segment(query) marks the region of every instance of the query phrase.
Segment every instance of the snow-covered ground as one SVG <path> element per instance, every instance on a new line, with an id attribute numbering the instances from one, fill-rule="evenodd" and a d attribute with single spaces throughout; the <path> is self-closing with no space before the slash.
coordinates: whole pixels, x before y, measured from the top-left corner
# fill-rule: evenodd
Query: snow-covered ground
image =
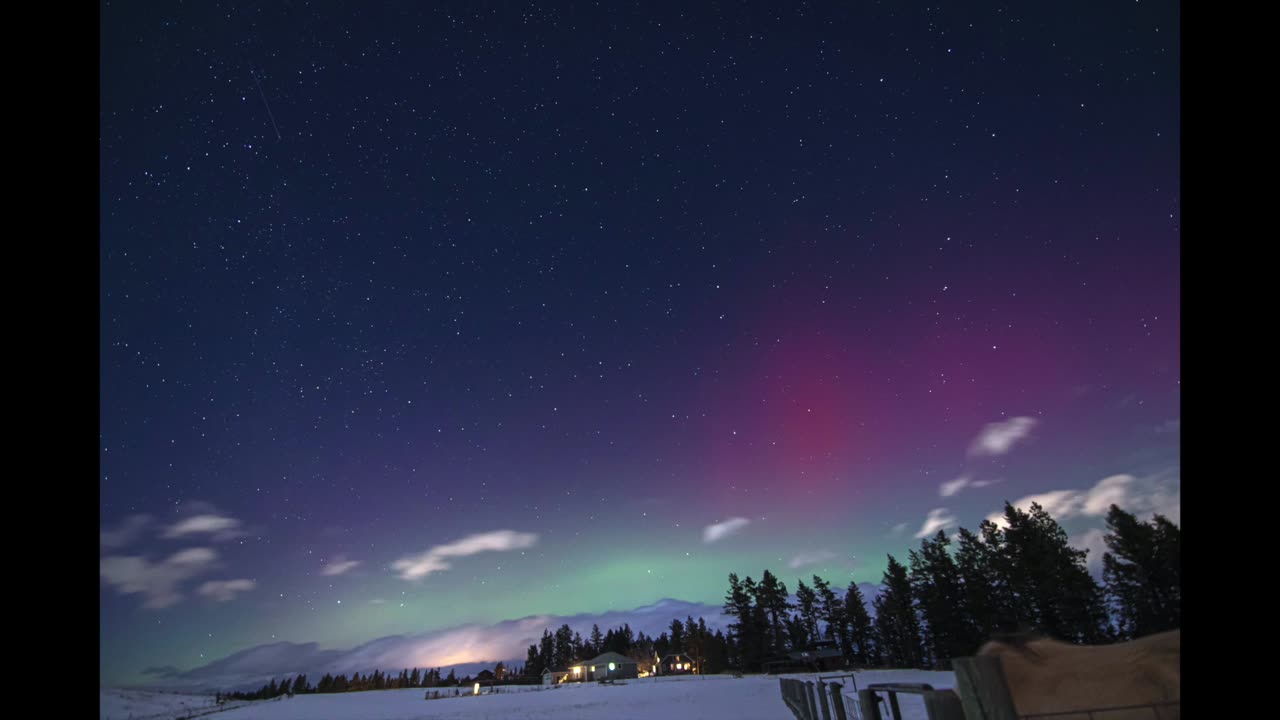
<path id="1" fill-rule="evenodd" d="M 105 720 L 172 720 L 179 717 L 187 718 L 201 716 L 218 710 L 214 696 L 171 692 L 124 689 L 103 689 L 100 693 L 100 719 Z"/>
<path id="2" fill-rule="evenodd" d="M 655 678 L 621 681 L 619 685 L 567 684 L 554 689 L 537 686 L 507 686 L 497 694 L 424 700 L 425 688 L 413 689 L 296 696 L 292 698 L 250 703 L 209 716 L 218 720 L 588 720 L 598 718 L 612 720 L 698 719 L 765 720 L 792 720 L 792 716 L 781 697 L 778 676 L 747 676 L 741 679 L 726 675 Z M 857 687 L 884 682 L 928 683 L 937 688 L 955 687 L 952 673 L 909 671 L 872 671 L 857 674 Z M 923 703 L 917 696 L 900 699 L 904 720 L 925 720 Z M 165 715 L 159 706 L 143 709 L 140 705 L 133 715 L 134 720 L 180 717 L 189 707 L 172 707 L 179 714 Z M 105 690 L 102 720 L 128 720 L 130 714 L 118 714 L 119 708 L 108 711 Z M 843 679 L 843 690 L 852 697 L 854 688 Z M 798 679 L 817 680 L 817 675 L 787 675 Z M 213 710 L 211 697 L 203 707 Z"/>

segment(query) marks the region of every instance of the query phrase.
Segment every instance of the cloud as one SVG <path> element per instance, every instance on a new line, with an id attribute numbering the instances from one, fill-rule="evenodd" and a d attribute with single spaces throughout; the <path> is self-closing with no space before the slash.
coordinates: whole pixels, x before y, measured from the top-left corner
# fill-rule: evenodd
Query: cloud
<path id="1" fill-rule="evenodd" d="M 360 564 L 360 561 L 352 560 L 346 560 L 344 555 L 337 555 L 322 569 L 322 575 L 327 576 L 336 576 L 341 575 L 353 569 Z"/>
<path id="2" fill-rule="evenodd" d="M 182 582 L 207 570 L 216 562 L 217 554 L 210 548 L 191 548 L 174 554 L 164 561 L 154 564 L 140 556 L 110 556 L 100 559 L 100 577 L 122 594 L 142 594 L 145 599 L 143 607 L 153 609 L 169 607 L 181 601 L 182 596 L 177 588 Z"/>
<path id="3" fill-rule="evenodd" d="M 107 549 L 120 549 L 133 543 L 152 522 L 152 518 L 145 514 L 135 514 L 128 517 L 114 530 L 100 530 L 100 547 Z"/>
<path id="4" fill-rule="evenodd" d="M 944 508 L 937 508 L 930 511 L 921 529 L 913 536 L 918 539 L 929 537 L 933 535 L 939 530 L 955 525 L 957 522 L 957 518 L 948 514 L 948 510 Z"/>
<path id="5" fill-rule="evenodd" d="M 1105 530 L 1094 528 L 1071 538 L 1070 544 L 1078 549 L 1087 550 L 1086 564 L 1089 572 L 1097 578 L 1101 578 L 1102 568 L 1102 556 L 1108 550 L 1105 544 Z"/>
<path id="6" fill-rule="evenodd" d="M 170 539 L 183 537 L 195 534 L 208 534 L 216 541 L 223 541 L 243 537 L 246 533 L 242 530 L 240 521 L 234 518 L 213 514 L 199 514 L 184 519 L 166 529 L 162 537 Z"/>
<path id="7" fill-rule="evenodd" d="M 720 523 L 709 525 L 704 529 L 703 536 L 704 543 L 711 543 L 716 542 L 737 532 L 749 524 L 749 520 L 741 517 L 735 517 Z"/>
<path id="8" fill-rule="evenodd" d="M 1112 504 L 1144 518 L 1158 512 L 1176 523 L 1180 522 L 1180 481 L 1172 470 L 1140 478 L 1125 473 L 1104 478 L 1088 490 L 1059 490 L 1026 496 L 1010 504 L 1027 512 L 1032 503 L 1036 503 L 1057 520 L 1079 517 L 1101 518 L 1105 516 Z M 1007 525 L 1002 510 L 988 515 L 987 519 L 1003 528 Z"/>
<path id="9" fill-rule="evenodd" d="M 437 546 L 419 554 L 402 557 L 392 564 L 392 569 L 398 571 L 402 579 L 411 580 L 418 580 L 434 572 L 448 569 L 452 566 L 445 558 L 468 556 L 487 551 L 509 551 L 532 547 L 538 541 L 538 535 L 507 530 L 499 530 L 490 532 L 471 535 L 449 544 Z"/>
<path id="10" fill-rule="evenodd" d="M 820 551 L 802 552 L 795 556 L 789 563 L 790 568 L 795 569 L 827 561 L 839 557 L 836 553 L 826 550 L 818 550 Z"/>
<path id="11" fill-rule="evenodd" d="M 908 527 L 908 523 L 901 523 L 894 526 L 891 531 L 891 536 L 898 536 L 907 531 Z"/>
<path id="12" fill-rule="evenodd" d="M 949 497 L 955 495 L 965 487 L 969 485 L 971 481 L 970 477 L 966 475 L 951 481 L 943 482 L 939 488 L 939 494 L 943 497 Z"/>
<path id="13" fill-rule="evenodd" d="M 255 581 L 248 579 L 238 579 L 226 581 L 207 581 L 198 590 L 199 594 L 213 599 L 219 602 L 226 602 L 234 599 L 237 592 L 247 592 L 255 587 Z"/>
<path id="14" fill-rule="evenodd" d="M 1016 443 L 1026 438 L 1037 423 L 1034 418 L 1024 416 L 1012 418 L 1006 421 L 991 423 L 985 426 L 969 448 L 969 455 L 973 457 L 984 456 L 998 456 L 1008 453 Z"/>

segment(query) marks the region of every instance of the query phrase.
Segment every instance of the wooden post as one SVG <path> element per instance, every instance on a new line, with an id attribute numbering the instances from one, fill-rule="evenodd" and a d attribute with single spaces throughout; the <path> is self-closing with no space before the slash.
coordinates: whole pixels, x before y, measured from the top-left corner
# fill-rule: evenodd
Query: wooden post
<path id="1" fill-rule="evenodd" d="M 945 689 L 924 693 L 924 698 L 927 717 L 931 720 L 966 720 L 961 701 L 954 691 Z"/>
<path id="2" fill-rule="evenodd" d="M 812 681 L 804 681 L 803 685 L 807 711 L 807 716 L 808 720 L 819 720 L 816 704 L 814 697 L 814 689 Z"/>
<path id="3" fill-rule="evenodd" d="M 889 691 L 888 694 L 892 720 L 902 720 L 901 714 L 896 692 Z"/>
<path id="4" fill-rule="evenodd" d="M 843 698 L 840 692 L 842 685 L 836 681 L 828 685 L 831 696 L 831 704 L 835 720 L 847 720 L 846 712 L 844 707 Z"/>
<path id="5" fill-rule="evenodd" d="M 817 683 L 817 694 L 822 717 L 822 720 L 831 720 L 831 716 L 826 689 L 826 683 L 820 679 Z"/>
<path id="6" fill-rule="evenodd" d="M 966 720 L 1019 720 L 1003 671 L 1000 659 L 992 655 L 953 659 L 953 663 L 956 679 L 956 687 Z"/>
<path id="7" fill-rule="evenodd" d="M 858 696 L 859 704 L 863 720 L 882 720 L 874 691 L 867 689 L 858 690 Z"/>

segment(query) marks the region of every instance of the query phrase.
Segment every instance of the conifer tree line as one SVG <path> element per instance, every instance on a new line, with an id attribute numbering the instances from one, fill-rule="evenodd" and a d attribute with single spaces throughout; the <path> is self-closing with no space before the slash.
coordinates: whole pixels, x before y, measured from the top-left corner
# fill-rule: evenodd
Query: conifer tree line
<path id="1" fill-rule="evenodd" d="M 728 667 L 728 642 L 722 630 L 710 631 L 704 619 L 688 616 L 685 621 L 673 619 L 669 627 L 656 637 L 651 637 L 642 632 L 634 632 L 627 623 L 602 634 L 598 625 L 593 625 L 591 632 L 585 639 L 566 624 L 553 632 L 546 630 L 538 643 L 529 646 L 524 671 L 529 678 L 540 678 L 545 671 L 566 669 L 576 662 L 582 662 L 606 652 L 615 652 L 643 663 L 650 663 L 671 654 L 687 654 L 704 673 L 720 673 Z"/>
<path id="2" fill-rule="evenodd" d="M 971 655 L 988 639 L 1009 632 L 1037 632 L 1066 642 L 1098 644 L 1140 637 L 1181 627 L 1180 528 L 1161 514 L 1146 522 L 1112 504 L 1107 514 L 1102 584 L 1097 583 L 1086 569 L 1086 552 L 1070 546 L 1066 532 L 1038 503 L 1024 511 L 1005 503 L 1003 527 L 983 520 L 976 533 L 960 527 L 954 542 L 943 530 L 907 552 L 906 565 L 890 554 L 871 616 L 856 582 L 842 592 L 817 575 L 796 584 L 794 604 L 785 584 L 766 569 L 758 581 L 731 572 L 723 612 L 732 619 L 727 631 L 709 630 L 703 618 L 674 619 L 656 638 L 632 630 L 628 623 L 603 633 L 596 624 L 586 638 L 565 624 L 529 646 L 524 667 L 494 666 L 492 683 L 540 683 L 543 671 L 563 669 L 609 651 L 647 663 L 674 653 L 691 657 L 701 673 L 714 674 L 730 669 L 759 672 L 766 662 L 821 641 L 833 641 L 849 664 L 862 667 L 926 668 L 949 669 L 951 659 Z M 470 686 L 475 680 L 439 670 L 412 668 L 390 673 L 324 675 L 314 685 L 305 674 L 268 683 L 255 692 L 220 694 L 219 699 L 261 700 L 292 694 Z"/>
<path id="3" fill-rule="evenodd" d="M 723 611 L 732 618 L 727 638 L 728 666 L 747 671 L 760 671 L 766 662 L 821 641 L 834 642 L 848 664 L 859 666 L 950 669 L 950 659 L 973 655 L 986 640 L 1003 633 L 1034 632 L 1067 642 L 1097 644 L 1129 639 L 1180 627 L 1180 528 L 1161 515 L 1146 523 L 1113 504 L 1108 511 L 1101 585 L 1087 572 L 1085 551 L 1071 547 L 1064 529 L 1037 503 L 1026 512 L 1005 503 L 1003 527 L 984 520 L 975 533 L 961 527 L 954 543 L 943 530 L 908 552 L 905 565 L 890 554 L 872 617 L 855 582 L 841 595 L 824 579 L 814 574 L 811 585 L 799 580 L 792 603 L 786 585 L 766 569 L 758 581 L 731 573 Z"/>

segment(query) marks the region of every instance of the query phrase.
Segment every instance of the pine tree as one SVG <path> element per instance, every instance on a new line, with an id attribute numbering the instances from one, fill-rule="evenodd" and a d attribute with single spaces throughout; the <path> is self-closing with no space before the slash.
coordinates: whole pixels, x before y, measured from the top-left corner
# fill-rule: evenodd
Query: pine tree
<path id="1" fill-rule="evenodd" d="M 1181 626 L 1180 528 L 1164 517 L 1157 514 L 1152 522 L 1141 522 L 1133 515 L 1112 504 L 1106 518 L 1108 532 L 1104 539 L 1109 551 L 1103 554 L 1103 574 L 1107 596 L 1115 606 L 1120 632 L 1124 637 L 1134 638 L 1177 628 Z"/>
<path id="2" fill-rule="evenodd" d="M 741 582 L 735 572 L 729 575 L 730 588 L 725 600 L 724 613 L 736 619 L 730 624 L 729 651 L 729 663 L 743 670 L 757 669 L 762 662 L 763 642 L 762 632 L 764 623 L 759 622 L 765 611 L 751 601 L 756 595 L 756 585 L 749 576 Z"/>
<path id="3" fill-rule="evenodd" d="M 685 632 L 685 628 L 682 622 L 678 619 L 673 619 L 669 627 L 671 642 L 671 653 L 681 653 L 685 652 L 685 645 L 684 640 Z"/>
<path id="4" fill-rule="evenodd" d="M 1020 601 L 1028 606 L 1033 626 L 1048 635 L 1065 641 L 1079 643 L 1098 643 L 1108 640 L 1106 607 L 1102 589 L 1088 573 L 1085 561 L 1086 551 L 1071 547 L 1066 533 L 1038 503 L 1032 503 L 1029 513 L 1005 504 L 1006 527 L 1003 531 L 1005 558 L 1003 564 L 1012 574 L 1012 584 Z"/>
<path id="5" fill-rule="evenodd" d="M 418 668 L 414 667 L 409 677 L 409 687 L 421 687 L 421 677 Z"/>
<path id="6" fill-rule="evenodd" d="M 765 609 L 769 619 L 768 626 L 768 641 L 766 653 L 772 655 L 786 653 L 786 619 L 791 608 L 786 585 L 766 569 L 763 573 L 761 580 L 757 586 L 755 599 L 757 604 Z"/>
<path id="7" fill-rule="evenodd" d="M 889 555 L 887 568 L 883 577 L 884 590 L 876 599 L 874 604 L 876 612 L 875 624 L 878 644 L 886 662 L 892 667 L 905 668 L 921 668 L 923 658 L 920 623 L 917 617 L 910 583 L 905 566 Z"/>
<path id="8" fill-rule="evenodd" d="M 849 656 L 855 659 L 864 666 L 872 664 L 874 657 L 873 641 L 874 633 L 870 617 L 865 605 L 865 600 L 860 590 L 855 582 L 851 582 L 845 596 L 844 605 L 849 633 Z"/>
<path id="9" fill-rule="evenodd" d="M 949 670 L 951 658 L 973 655 L 981 643 L 974 623 L 969 614 L 959 569 L 948 551 L 950 541 L 944 531 L 940 530 L 933 538 L 922 540 L 920 552 L 909 551 L 910 579 L 917 608 L 925 623 L 929 653 L 936 669 Z"/>
<path id="10" fill-rule="evenodd" d="M 808 630 L 803 619 L 799 614 L 793 613 L 785 620 L 785 626 L 788 636 L 788 640 L 791 648 L 798 650 L 807 646 L 808 638 Z"/>
<path id="11" fill-rule="evenodd" d="M 822 636 L 826 639 L 836 641 L 839 648 L 843 652 L 847 645 L 847 637 L 845 615 L 841 600 L 831 588 L 829 583 L 815 574 L 812 578 L 814 584 L 813 589 L 819 602 L 818 607 L 819 618 L 825 626 Z"/>
<path id="12" fill-rule="evenodd" d="M 804 584 L 803 580 L 798 580 L 796 594 L 799 613 L 806 630 L 805 647 L 818 639 L 818 599 L 814 590 Z"/>
<path id="13" fill-rule="evenodd" d="M 959 528 L 959 538 L 955 561 L 961 583 L 965 606 L 976 636 L 981 642 L 997 633 L 1011 631 L 1009 613 L 1004 610 L 1008 603 L 1008 589 L 996 572 L 996 564 L 992 559 L 1000 549 L 982 538 L 999 538 L 998 528 L 987 520 L 978 527 L 982 535 L 978 535 L 964 528 Z"/>
<path id="14" fill-rule="evenodd" d="M 589 640 L 591 649 L 589 654 L 593 657 L 597 656 L 603 652 L 604 642 L 604 637 L 600 630 L 598 624 L 593 624 Z"/>

